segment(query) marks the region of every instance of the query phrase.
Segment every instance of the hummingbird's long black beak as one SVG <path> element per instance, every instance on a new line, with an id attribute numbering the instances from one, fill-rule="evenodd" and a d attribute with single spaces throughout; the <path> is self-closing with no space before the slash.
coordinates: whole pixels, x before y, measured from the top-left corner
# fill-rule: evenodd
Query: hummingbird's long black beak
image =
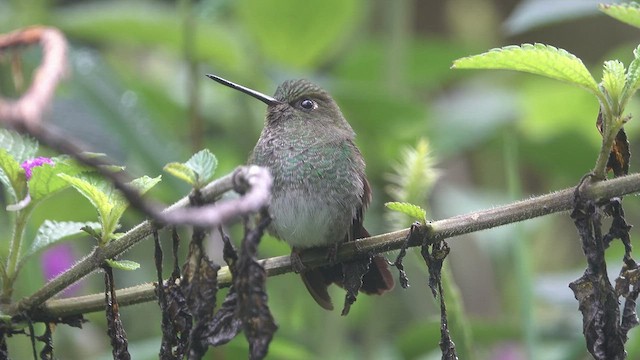
<path id="1" fill-rule="evenodd" d="M 215 81 L 219 83 L 242 92 L 255 98 L 263 102 L 268 105 L 274 105 L 282 102 L 272 97 L 251 89 L 232 82 L 213 74 L 206 74 L 206 76 Z"/>

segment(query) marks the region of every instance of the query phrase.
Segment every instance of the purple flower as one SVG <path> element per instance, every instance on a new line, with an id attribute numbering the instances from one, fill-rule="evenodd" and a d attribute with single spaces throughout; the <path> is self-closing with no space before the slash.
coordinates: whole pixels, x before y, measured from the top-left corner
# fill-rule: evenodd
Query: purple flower
<path id="1" fill-rule="evenodd" d="M 27 160 L 21 164 L 21 166 L 24 170 L 25 172 L 26 180 L 30 180 L 30 179 L 32 175 L 32 170 L 34 167 L 38 167 L 43 165 L 46 164 L 53 165 L 54 163 L 50 158 L 44 157 L 38 157 L 31 159 Z"/>
<path id="2" fill-rule="evenodd" d="M 46 250 L 41 256 L 41 262 L 43 274 L 46 280 L 48 281 L 70 268 L 77 260 L 72 244 L 63 243 Z M 63 294 L 67 296 L 72 296 L 79 291 L 79 283 L 75 283 L 63 291 Z"/>

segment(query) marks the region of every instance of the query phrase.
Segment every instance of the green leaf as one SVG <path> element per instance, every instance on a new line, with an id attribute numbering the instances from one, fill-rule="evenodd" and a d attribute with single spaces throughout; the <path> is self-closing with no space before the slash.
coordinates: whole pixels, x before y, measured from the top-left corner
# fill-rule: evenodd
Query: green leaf
<path id="1" fill-rule="evenodd" d="M 613 103 L 617 106 L 620 98 L 625 87 L 626 81 L 625 68 L 621 61 L 615 60 L 605 61 L 602 79 L 602 84 Z"/>
<path id="2" fill-rule="evenodd" d="M 599 9 L 606 14 L 622 22 L 635 27 L 640 28 L 640 5 L 634 2 L 629 3 L 615 4 L 599 4 Z"/>
<path id="3" fill-rule="evenodd" d="M 24 170 L 20 165 L 20 163 L 5 149 L 0 149 L 0 181 L 5 186 L 12 198 L 13 202 L 19 201 L 25 196 L 27 183 Z"/>
<path id="4" fill-rule="evenodd" d="M 136 262 L 128 260 L 116 260 L 108 259 L 104 261 L 111 267 L 115 269 L 125 270 L 130 271 L 140 268 L 140 264 Z"/>
<path id="5" fill-rule="evenodd" d="M 85 222 L 57 221 L 45 220 L 38 230 L 36 235 L 29 249 L 22 258 L 25 259 L 62 240 L 68 239 L 68 238 L 85 234 L 83 227 L 99 228 L 101 224 L 94 222 Z"/>
<path id="6" fill-rule="evenodd" d="M 18 133 L 17 132 L 5 129 L 0 129 L 0 148 L 4 149 L 20 164 L 29 159 L 34 158 L 38 148 L 38 143 L 30 137 L 23 136 Z"/>
<path id="7" fill-rule="evenodd" d="M 102 230 L 101 239 L 100 243 L 102 245 L 116 238 L 114 233 L 118 226 L 121 216 L 129 205 L 125 197 L 112 186 L 112 184 L 97 175 L 83 174 L 76 176 L 70 176 L 66 174 L 59 174 L 57 175 L 70 184 L 91 202 L 98 212 Z M 127 183 L 137 190 L 140 194 L 144 194 L 161 180 L 161 176 L 154 178 L 144 176 Z"/>
<path id="8" fill-rule="evenodd" d="M 115 231 L 116 226 L 126 209 L 128 208 L 129 204 L 125 197 L 119 192 L 114 192 L 110 200 L 114 205 L 109 215 L 108 222 L 108 229 Z M 161 176 L 151 178 L 145 175 L 145 176 L 135 179 L 127 184 L 135 189 L 136 189 L 139 194 L 143 195 L 161 181 Z M 109 234 L 111 234 L 110 230 Z"/>
<path id="9" fill-rule="evenodd" d="M 288 67 L 303 68 L 312 68 L 328 60 L 330 56 L 335 54 L 340 47 L 358 27 L 365 5 L 361 0 L 331 0 L 315 1 L 309 4 L 302 4 L 297 0 L 243 0 L 237 2 L 239 17 L 252 36 L 256 38 L 259 49 L 268 57 Z"/>
<path id="10" fill-rule="evenodd" d="M 631 97 L 640 86 L 640 45 L 633 52 L 634 56 L 634 60 L 630 64 L 627 71 L 626 78 L 626 84 L 625 91 L 627 97 Z"/>
<path id="11" fill-rule="evenodd" d="M 68 182 L 56 175 L 65 174 L 73 176 L 85 171 L 89 170 L 87 167 L 79 164 L 68 156 L 62 156 L 53 158 L 54 165 L 46 164 L 32 169 L 32 175 L 29 181 L 29 190 L 32 200 L 36 201 L 44 198 L 70 185 Z"/>
<path id="12" fill-rule="evenodd" d="M 217 158 L 207 149 L 203 149 L 195 154 L 185 163 L 189 168 L 193 170 L 197 178 L 197 182 L 200 186 L 204 186 L 212 180 L 216 169 L 218 164 Z"/>
<path id="13" fill-rule="evenodd" d="M 103 234 L 110 233 L 115 230 L 107 226 L 108 221 L 112 210 L 114 206 L 110 198 L 113 194 L 107 186 L 106 188 L 106 181 L 96 176 L 81 175 L 79 176 L 71 176 L 63 173 L 57 175 L 72 186 L 81 194 L 90 201 L 90 202 L 97 211 L 99 216 L 99 220 L 102 226 Z"/>
<path id="14" fill-rule="evenodd" d="M 129 203 L 121 193 L 117 191 L 113 191 L 110 200 L 113 205 L 108 217 L 105 219 L 103 237 L 103 241 L 112 240 L 118 237 L 114 233 L 118 226 L 120 219 L 129 205 Z M 127 184 L 137 190 L 141 196 L 161 181 L 161 175 L 155 178 L 151 178 L 147 176 L 145 176 L 135 179 Z M 110 184 L 108 185 L 113 189 Z"/>
<path id="15" fill-rule="evenodd" d="M 151 189 L 162 180 L 162 176 L 160 175 L 154 178 L 145 175 L 139 178 L 135 179 L 128 183 L 128 185 L 132 186 L 138 191 L 140 195 L 143 195 Z"/>
<path id="16" fill-rule="evenodd" d="M 190 168 L 184 163 L 173 162 L 164 166 L 163 170 L 174 176 L 179 179 L 184 181 L 190 185 L 194 186 L 196 182 L 196 174 L 194 170 Z"/>
<path id="17" fill-rule="evenodd" d="M 395 211 L 400 212 L 409 216 L 423 223 L 426 223 L 426 211 L 419 206 L 413 204 L 402 202 L 388 202 L 384 205 L 389 209 Z"/>
<path id="18" fill-rule="evenodd" d="M 167 172 L 197 188 L 201 188 L 212 180 L 218 163 L 217 158 L 209 150 L 205 149 L 195 154 L 185 163 L 179 163 L 175 162 L 167 164 L 163 169 Z"/>
<path id="19" fill-rule="evenodd" d="M 102 237 L 101 232 L 102 234 L 102 229 L 98 227 L 99 228 L 95 228 L 88 226 L 84 226 L 80 229 L 97 241 L 100 242 Z"/>
<path id="20" fill-rule="evenodd" d="M 459 69 L 502 69 L 520 71 L 544 76 L 574 84 L 584 88 L 599 96 L 598 85 L 580 59 L 565 50 L 542 44 L 524 44 L 520 46 L 508 46 L 491 50 L 482 54 L 462 58 L 454 61 L 452 68 Z"/>

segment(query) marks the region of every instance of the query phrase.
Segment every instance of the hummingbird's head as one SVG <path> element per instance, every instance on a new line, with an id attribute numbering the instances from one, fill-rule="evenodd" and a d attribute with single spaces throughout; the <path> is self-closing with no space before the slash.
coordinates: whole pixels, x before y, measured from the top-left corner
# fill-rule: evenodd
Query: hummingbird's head
<path id="1" fill-rule="evenodd" d="M 288 80 L 279 85 L 273 97 L 281 103 L 269 107 L 267 116 L 269 121 L 281 121 L 277 118 L 289 118 L 293 117 L 307 121 L 319 122 L 321 125 L 332 126 L 330 125 L 346 128 L 351 131 L 350 127 L 344 118 L 340 109 L 329 93 L 316 84 L 304 79 L 297 80 Z"/>
<path id="2" fill-rule="evenodd" d="M 234 83 L 212 74 L 206 74 L 209 78 L 222 84 L 240 91 L 261 101 L 268 105 L 267 116 L 267 125 L 276 124 L 280 122 L 296 120 L 311 124 L 322 126 L 334 126 L 352 134 L 353 131 L 345 119 L 336 103 L 326 91 L 317 85 L 305 79 L 286 81 L 279 85 L 273 97 Z"/>

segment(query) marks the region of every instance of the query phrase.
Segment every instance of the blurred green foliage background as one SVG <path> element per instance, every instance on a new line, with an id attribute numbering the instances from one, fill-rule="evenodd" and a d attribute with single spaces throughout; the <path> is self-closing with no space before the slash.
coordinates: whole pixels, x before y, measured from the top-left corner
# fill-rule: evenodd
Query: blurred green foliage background
<path id="1" fill-rule="evenodd" d="M 505 45 L 536 41 L 565 49 L 581 58 L 599 79 L 602 61 L 617 58 L 627 63 L 640 40 L 639 31 L 598 13 L 596 1 L 506 0 L 393 1 L 331 0 L 303 2 L 294 0 L 106 1 L 45 0 L 0 0 L 0 33 L 39 23 L 59 27 L 70 42 L 70 77 L 60 86 L 48 120 L 85 144 L 89 150 L 106 153 L 136 176 L 161 174 L 164 163 L 186 160 L 195 151 L 207 147 L 219 157 L 219 176 L 244 163 L 262 128 L 265 104 L 207 80 L 203 75 L 210 72 L 269 94 L 285 79 L 305 77 L 316 81 L 332 93 L 358 135 L 357 141 L 367 162 L 375 199 L 366 216 L 366 225 L 374 235 L 399 227 L 385 220 L 383 202 L 393 200 L 385 190 L 394 165 L 402 161 L 403 150 L 427 138 L 440 175 L 429 197 L 409 200 L 429 207 L 430 218 L 443 218 L 573 186 L 594 164 L 600 141 L 595 125 L 598 102 L 586 91 L 536 76 L 497 71 L 450 71 L 453 59 Z M 557 215 L 451 239 L 450 265 L 463 302 L 464 314 L 453 312 L 471 335 L 471 351 L 462 358 L 493 359 L 587 359 L 577 303 L 567 285 L 580 276 L 585 264 L 577 236 L 567 213 Z M 279 326 L 268 356 L 274 359 L 439 359 L 439 313 L 428 289 L 425 265 L 412 251 L 405 261 L 412 287 L 380 297 L 360 297 L 348 317 L 316 307 L 297 276 L 290 274 L 268 279 L 269 302 Z M 90 313 L 83 331 L 60 326 L 54 335 L 59 359 L 105 359 L 111 356 L 103 315 Z M 133 359 L 157 359 L 160 339 L 160 313 L 155 303 L 121 309 Z M 75 191 L 65 191 L 41 206 L 31 219 L 31 235 L 44 219 L 91 221 L 97 215 Z M 115 271 L 119 287 L 154 280 L 152 241 L 146 241 L 125 255 L 144 265 L 135 272 Z M 25 89 L 16 86 L 11 56 L 0 57 L 0 90 L 3 97 L 17 97 Z M 33 260 L 20 275 L 17 296 L 25 296 L 44 284 L 39 262 Z M 189 192 L 186 186 L 167 177 L 150 195 L 168 204 Z M 222 348 L 210 350 L 206 358 L 230 359 L 247 357 L 247 343 L 242 336 Z M 288 254 L 288 246 L 268 237 L 261 244 L 262 257 Z M 28 338 L 16 337 L 9 340 L 10 352 L 15 359 L 30 357 Z M 19 52 L 27 79 L 39 60 L 39 50 L 33 47 Z M 611 276 L 616 276 L 624 250 L 617 242 L 608 252 Z M 102 277 L 94 274 L 83 281 L 81 294 L 100 292 Z M 633 329 L 628 345 L 629 358 L 640 358 L 640 335 Z M 637 223 L 638 201 L 631 195 L 625 202 L 629 223 Z M 94 244 L 88 239 L 73 240 L 75 255 L 81 258 Z M 638 124 L 632 120 L 627 127 L 632 151 L 637 147 Z M 211 256 L 220 261 L 220 239 L 211 238 Z M 124 231 L 142 219 L 132 212 L 124 225 Z M 235 240 L 240 238 L 239 226 L 229 226 Z M 10 234 L 0 231 L 0 244 L 7 244 Z M 335 302 L 340 303 L 344 293 L 333 288 Z M 0 228 L 7 229 L 7 216 L 1 212 Z M 458 343 L 460 333 L 454 328 L 453 339 Z M 632 157 L 631 172 L 639 163 Z"/>

